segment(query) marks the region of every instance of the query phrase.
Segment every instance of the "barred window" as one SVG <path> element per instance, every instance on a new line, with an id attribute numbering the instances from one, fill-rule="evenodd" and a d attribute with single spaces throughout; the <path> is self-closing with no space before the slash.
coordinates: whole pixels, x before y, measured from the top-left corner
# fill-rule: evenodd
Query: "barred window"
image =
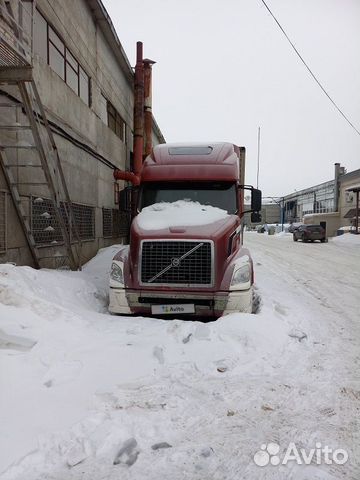
<path id="1" fill-rule="evenodd" d="M 50 199 L 31 197 L 31 230 L 36 244 L 42 245 L 55 244 L 63 241 L 63 237 L 56 213 L 53 201 Z M 78 231 L 80 239 L 89 240 L 95 238 L 95 209 L 94 207 L 73 203 L 73 212 L 74 218 Z M 66 227 L 69 233 L 69 211 L 65 202 L 61 202 L 60 211 Z M 70 235 L 70 241 L 76 241 L 76 237 L 75 232 L 71 228 Z"/>
<path id="2" fill-rule="evenodd" d="M 118 237 L 122 236 L 126 236 L 128 231 L 128 220 L 126 214 L 122 214 L 118 209 L 103 208 L 103 234 L 104 238 Z"/>
<path id="3" fill-rule="evenodd" d="M 78 231 L 80 238 L 84 240 L 89 239 L 95 239 L 95 208 L 90 206 L 79 204 L 73 203 L 73 212 L 75 221 Z"/>
<path id="4" fill-rule="evenodd" d="M 128 217 L 126 213 L 122 213 L 118 210 L 117 209 L 113 209 L 113 236 L 116 237 L 125 236 L 128 234 L 129 226 L 129 221 Z"/>
<path id="5" fill-rule="evenodd" d="M 102 208 L 103 214 L 103 238 L 112 237 L 113 232 L 112 231 L 112 209 L 106 208 Z"/>
<path id="6" fill-rule="evenodd" d="M 31 197 L 31 230 L 36 244 L 55 244 L 63 241 L 62 233 L 58 223 L 53 201 L 52 200 L 39 197 Z"/>
<path id="7" fill-rule="evenodd" d="M 6 192 L 0 191 L 0 252 L 5 252 L 7 247 L 7 202 L 6 204 L 7 199 Z"/>

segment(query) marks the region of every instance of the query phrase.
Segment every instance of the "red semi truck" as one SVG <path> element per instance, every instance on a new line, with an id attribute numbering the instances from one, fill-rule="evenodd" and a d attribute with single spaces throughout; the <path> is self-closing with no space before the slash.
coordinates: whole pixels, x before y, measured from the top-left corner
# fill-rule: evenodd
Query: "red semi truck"
<path id="1" fill-rule="evenodd" d="M 143 163 L 137 197 L 137 214 L 131 223 L 130 246 L 124 246 L 113 259 L 110 277 L 110 299 L 109 312 L 117 314 L 161 315 L 220 316 L 235 312 L 253 312 L 253 264 L 249 251 L 243 246 L 242 218 L 244 214 L 244 190 L 251 190 L 251 211 L 253 221 L 259 221 L 259 212 L 261 208 L 261 192 L 253 187 L 244 185 L 245 148 L 228 143 L 212 143 L 208 144 L 164 144 L 156 146 Z M 173 203 L 180 200 L 192 201 L 204 206 L 211 205 L 227 212 L 224 217 L 206 224 L 196 225 L 191 223 L 174 227 L 165 225 L 143 228 L 140 220 L 142 209 L 163 202 Z M 162 215 L 160 208 L 157 214 Z"/>

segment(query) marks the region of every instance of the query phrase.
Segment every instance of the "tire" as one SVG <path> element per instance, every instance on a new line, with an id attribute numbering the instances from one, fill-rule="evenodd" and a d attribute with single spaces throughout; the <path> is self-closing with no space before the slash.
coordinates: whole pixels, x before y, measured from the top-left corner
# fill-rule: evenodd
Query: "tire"
<path id="1" fill-rule="evenodd" d="M 296 242 L 297 242 L 298 239 L 297 239 L 295 235 L 293 235 L 293 241 Z"/>
<path id="2" fill-rule="evenodd" d="M 325 243 L 326 239 L 324 238 L 320 240 L 321 243 Z"/>
<path id="3" fill-rule="evenodd" d="M 302 241 L 303 243 L 307 243 L 307 238 L 306 240 L 304 236 L 302 236 Z"/>

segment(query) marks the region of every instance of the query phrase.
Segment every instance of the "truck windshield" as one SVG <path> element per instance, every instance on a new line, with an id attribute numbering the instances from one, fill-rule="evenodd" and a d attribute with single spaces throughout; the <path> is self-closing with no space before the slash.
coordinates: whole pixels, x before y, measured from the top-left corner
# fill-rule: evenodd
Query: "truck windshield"
<path id="1" fill-rule="evenodd" d="M 224 182 L 187 182 L 186 184 L 182 182 L 149 182 L 143 184 L 140 196 L 140 209 L 161 202 L 174 202 L 178 200 L 188 200 L 198 202 L 203 205 L 209 205 L 220 208 L 226 211 L 230 214 L 234 214 L 238 211 L 237 204 L 236 186 L 234 183 Z"/>

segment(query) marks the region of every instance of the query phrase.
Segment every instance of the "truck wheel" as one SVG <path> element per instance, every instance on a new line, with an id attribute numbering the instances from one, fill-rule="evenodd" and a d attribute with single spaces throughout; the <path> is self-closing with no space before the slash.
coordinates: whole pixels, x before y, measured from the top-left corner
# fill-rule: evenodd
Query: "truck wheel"
<path id="1" fill-rule="evenodd" d="M 322 244 L 323 243 L 325 242 L 325 238 L 324 238 L 320 240 Z"/>

